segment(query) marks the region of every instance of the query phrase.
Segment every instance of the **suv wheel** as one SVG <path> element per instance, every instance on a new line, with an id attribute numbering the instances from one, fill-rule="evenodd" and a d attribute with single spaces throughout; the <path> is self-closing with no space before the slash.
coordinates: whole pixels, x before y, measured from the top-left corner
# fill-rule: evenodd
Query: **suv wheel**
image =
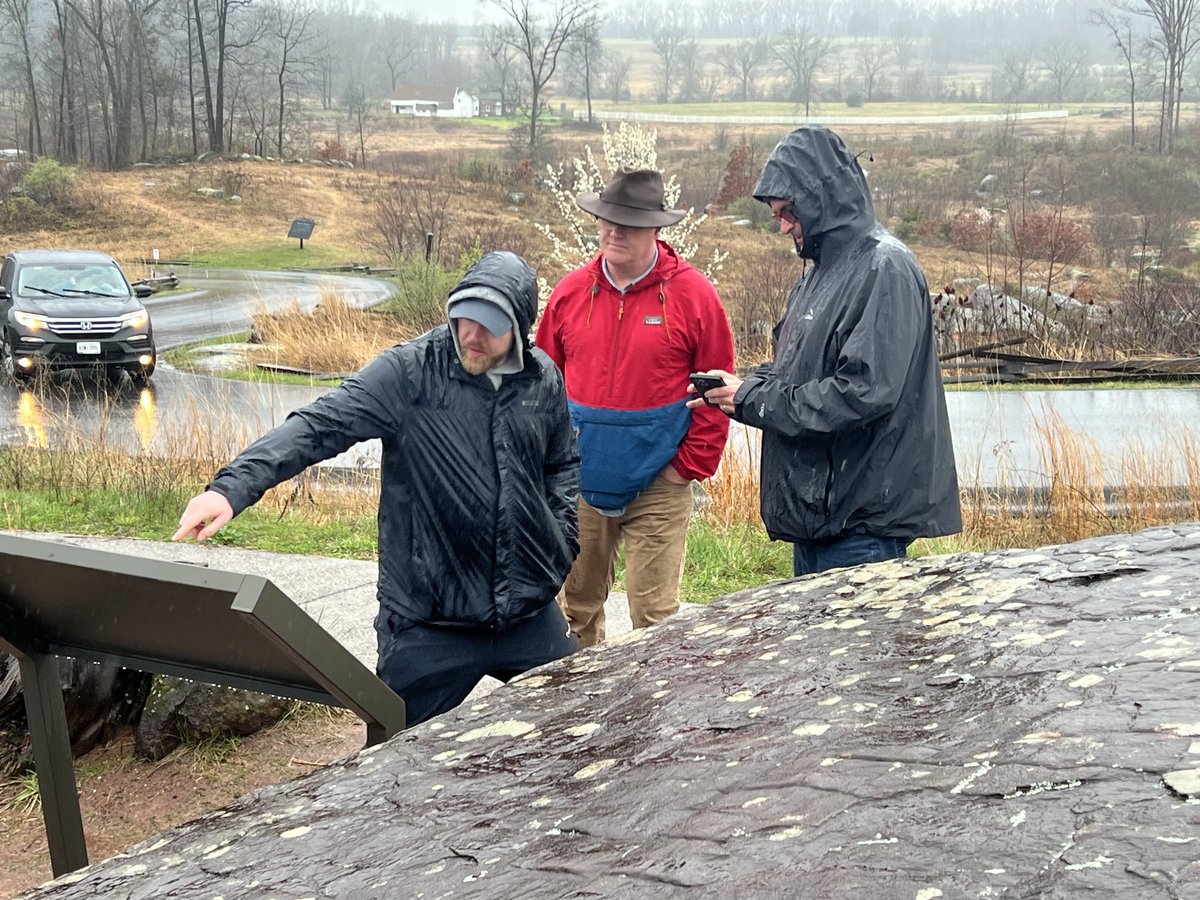
<path id="1" fill-rule="evenodd" d="M 32 379 L 32 374 L 23 371 L 16 366 L 14 356 L 8 339 L 5 337 L 0 340 L 0 366 L 7 377 L 11 380 L 18 383 L 25 383 Z"/>

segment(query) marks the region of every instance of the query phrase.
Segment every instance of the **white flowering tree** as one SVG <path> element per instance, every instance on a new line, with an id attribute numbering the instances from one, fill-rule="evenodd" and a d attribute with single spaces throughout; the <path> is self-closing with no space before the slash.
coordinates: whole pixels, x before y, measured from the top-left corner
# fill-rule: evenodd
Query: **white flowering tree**
<path id="1" fill-rule="evenodd" d="M 574 270 L 592 259 L 599 250 L 594 218 L 578 208 L 575 201 L 576 193 L 601 191 L 619 167 L 660 170 L 656 151 L 657 129 L 644 130 L 640 124 L 622 122 L 615 133 L 603 124 L 603 160 L 597 160 L 590 145 L 584 147 L 583 158 L 573 160 L 573 185 L 571 190 L 564 186 L 565 167 L 547 166 L 546 186 L 552 191 L 561 222 L 556 227 L 538 222 L 535 226 L 551 243 L 553 259 L 566 271 Z M 661 238 L 671 244 L 680 257 L 691 262 L 714 282 L 728 253 L 716 248 L 703 266 L 693 259 L 700 250 L 694 232 L 706 220 L 706 214 L 695 215 L 694 208 L 689 208 L 679 223 L 662 229 Z M 676 209 L 681 189 L 674 175 L 664 175 L 666 209 Z M 542 300 L 549 296 L 550 289 L 545 279 L 540 279 Z"/>

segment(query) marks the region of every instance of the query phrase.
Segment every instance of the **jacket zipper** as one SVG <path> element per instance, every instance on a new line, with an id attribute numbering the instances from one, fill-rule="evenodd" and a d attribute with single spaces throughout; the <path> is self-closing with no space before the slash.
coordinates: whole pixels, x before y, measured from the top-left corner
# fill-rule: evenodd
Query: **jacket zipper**
<path id="1" fill-rule="evenodd" d="M 616 365 L 619 354 L 620 341 L 623 324 L 623 318 L 625 298 L 624 293 L 621 293 L 617 317 L 618 321 L 613 343 L 613 349 L 610 361 L 610 374 L 608 386 L 608 399 L 612 399 L 614 391 Z"/>
<path id="2" fill-rule="evenodd" d="M 493 615 L 487 629 L 494 633 L 501 627 L 502 614 L 499 606 L 496 588 L 497 574 L 499 570 L 500 526 L 501 511 L 504 505 L 503 498 L 503 484 L 500 471 L 500 455 L 506 451 L 497 433 L 497 422 L 502 392 L 505 386 L 503 378 L 500 385 L 493 393 L 491 400 L 490 421 L 498 491 L 497 502 L 494 512 L 493 526 L 492 575 L 491 593 L 493 600 Z"/>
<path id="3" fill-rule="evenodd" d="M 834 480 L 834 464 L 832 448 L 829 448 L 826 453 L 828 469 L 824 500 L 824 511 L 826 518 L 832 514 L 832 492 Z"/>

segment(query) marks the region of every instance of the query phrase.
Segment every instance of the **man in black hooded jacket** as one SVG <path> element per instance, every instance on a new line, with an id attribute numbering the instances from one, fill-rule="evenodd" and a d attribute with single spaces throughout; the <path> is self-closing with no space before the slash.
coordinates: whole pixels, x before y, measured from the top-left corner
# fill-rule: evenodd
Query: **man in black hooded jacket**
<path id="1" fill-rule="evenodd" d="M 381 354 L 345 383 L 298 411 L 220 470 L 204 492 L 189 502 L 173 540 L 208 538 L 273 486 L 365 439 L 382 441 L 377 635 L 379 676 L 405 700 L 409 726 L 458 705 L 485 674 L 506 681 L 532 667 L 568 655 L 578 647 L 555 600 L 578 550 L 577 510 L 579 457 L 559 369 L 527 339 L 537 306 L 536 276 L 524 260 L 510 252 L 485 254 L 452 291 L 447 302 L 448 323 Z"/>
<path id="2" fill-rule="evenodd" d="M 774 330 L 774 359 L 743 380 L 721 371 L 725 386 L 706 391 L 705 398 L 738 421 L 762 429 L 761 512 L 770 537 L 793 542 L 795 575 L 904 556 L 913 538 L 951 534 L 962 529 L 953 449 L 937 357 L 927 284 L 911 251 L 877 222 L 865 173 L 839 136 L 822 126 L 804 125 L 787 135 L 771 153 L 754 190 L 755 198 L 769 205 L 782 233 L 792 237 L 799 257 L 812 263 L 791 289 L 783 319 Z"/>

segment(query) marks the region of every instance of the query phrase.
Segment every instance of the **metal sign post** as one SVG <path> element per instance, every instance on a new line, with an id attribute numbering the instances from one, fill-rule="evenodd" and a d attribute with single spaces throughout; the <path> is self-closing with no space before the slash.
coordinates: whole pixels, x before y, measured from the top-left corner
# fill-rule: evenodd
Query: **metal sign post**
<path id="1" fill-rule="evenodd" d="M 288 231 L 288 238 L 298 238 L 300 241 L 300 249 L 304 249 L 304 240 L 310 238 L 316 222 L 310 218 L 302 217 L 294 219 Z"/>

